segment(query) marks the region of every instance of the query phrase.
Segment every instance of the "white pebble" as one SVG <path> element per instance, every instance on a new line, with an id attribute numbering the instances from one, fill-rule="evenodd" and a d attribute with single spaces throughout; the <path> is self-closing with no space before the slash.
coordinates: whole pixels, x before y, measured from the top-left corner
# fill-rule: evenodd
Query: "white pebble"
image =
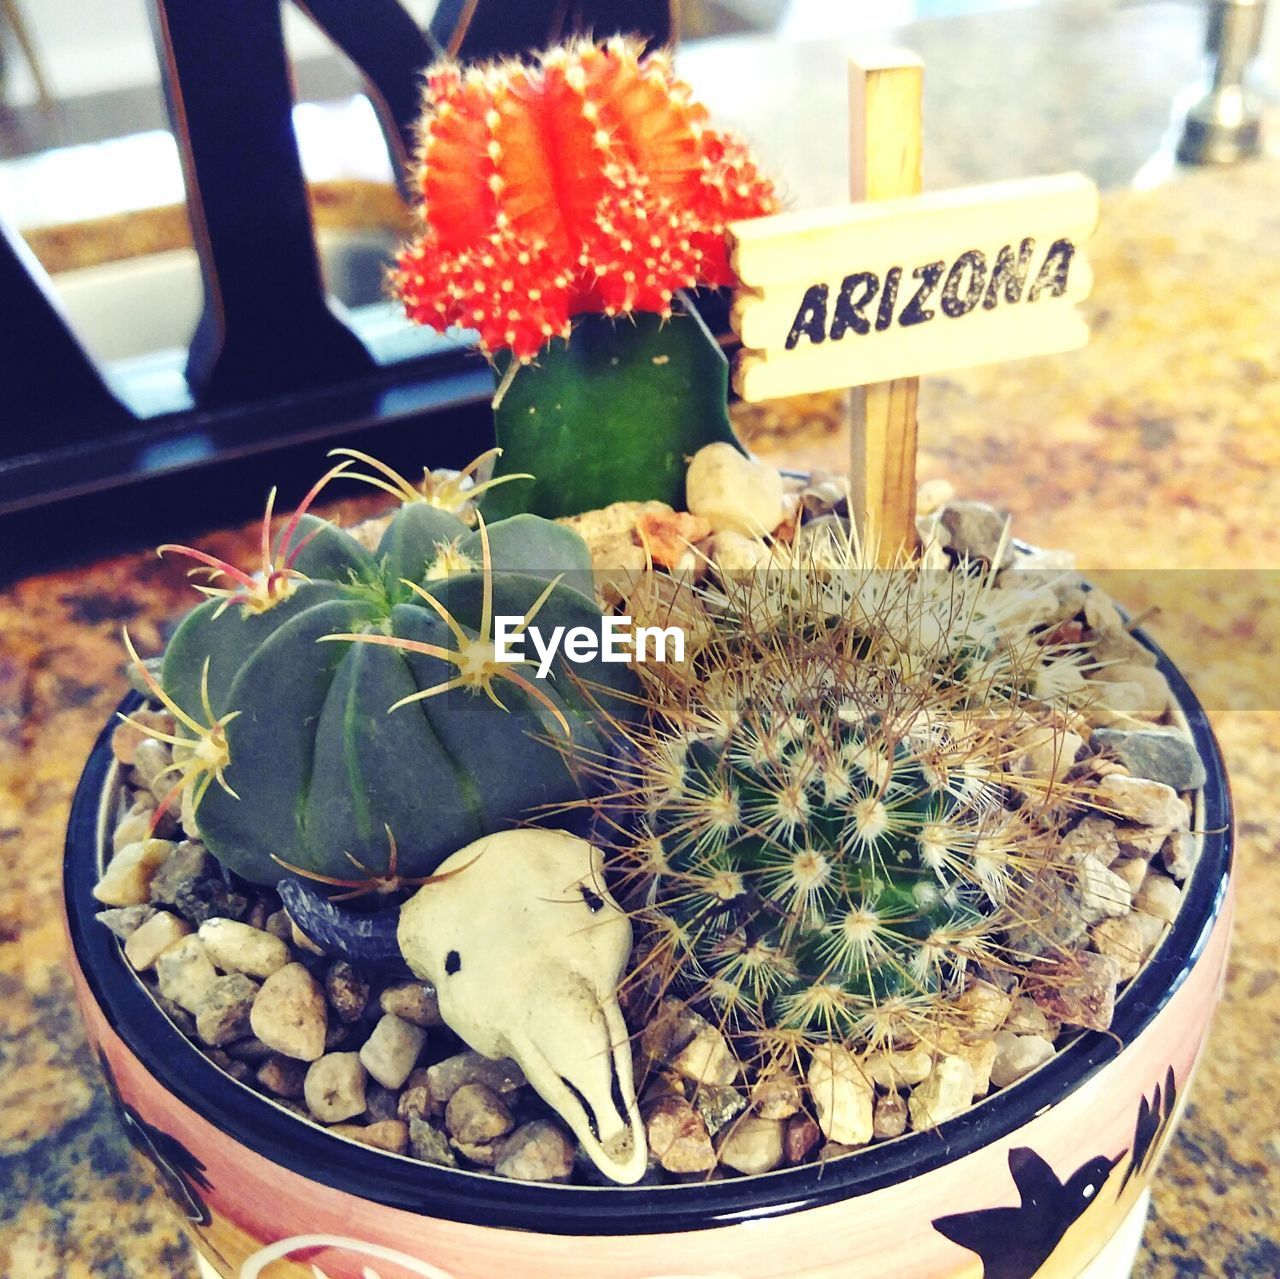
<path id="1" fill-rule="evenodd" d="M 1097 786 L 1096 795 L 1099 806 L 1143 825 L 1167 832 L 1187 825 L 1188 813 L 1177 792 L 1166 784 L 1145 779 L 1113 774 L 1102 779 Z"/>
<path id="2" fill-rule="evenodd" d="M 913 1090 L 908 1100 L 908 1108 L 913 1129 L 919 1131 L 930 1129 L 963 1112 L 973 1101 L 976 1083 L 973 1070 L 969 1063 L 960 1056 L 947 1055 L 940 1058 L 928 1078 Z"/>
<path id="3" fill-rule="evenodd" d="M 823 1044 L 813 1050 L 806 1080 L 819 1125 L 827 1140 L 848 1146 L 861 1146 L 870 1141 L 873 1133 L 873 1109 L 875 1086 L 861 1070 L 855 1057 L 840 1045 Z"/>
<path id="4" fill-rule="evenodd" d="M 1007 1032 L 1000 1032 L 995 1039 L 997 1051 L 991 1070 L 991 1082 L 998 1087 L 1008 1086 L 1051 1058 L 1054 1054 L 1053 1043 L 1038 1035 L 1017 1035 Z"/>
<path id="5" fill-rule="evenodd" d="M 1087 923 L 1106 917 L 1121 917 L 1129 912 L 1131 904 L 1131 891 L 1125 880 L 1092 855 L 1087 855 L 1080 860 L 1077 867 L 1077 884 L 1080 895 L 1082 909 Z"/>
<path id="6" fill-rule="evenodd" d="M 151 917 L 129 936 L 124 947 L 126 959 L 136 971 L 144 971 L 152 967 L 166 949 L 192 932 L 190 924 L 176 915 L 162 911 Z"/>
<path id="7" fill-rule="evenodd" d="M 1169 924 L 1175 922 L 1181 901 L 1181 890 L 1171 878 L 1154 871 L 1149 871 L 1134 898 L 1134 904 L 1140 911 L 1153 916 Z"/>
<path id="8" fill-rule="evenodd" d="M 770 533 L 784 518 L 786 511 L 784 483 L 780 474 L 774 467 L 747 457 L 729 443 L 712 443 L 698 451 L 690 464 L 686 479 L 687 506 L 690 512 L 704 517 L 716 532 L 727 529 L 754 536 Z"/>
<path id="9" fill-rule="evenodd" d="M 238 972 L 264 979 L 283 968 L 290 960 L 290 950 L 282 940 L 270 934 L 235 920 L 218 918 L 206 921 L 199 927 L 198 934 L 214 964 L 223 971 Z"/>
<path id="10" fill-rule="evenodd" d="M 887 1090 L 915 1086 L 924 1080 L 932 1070 L 933 1060 L 931 1054 L 922 1048 L 906 1051 L 889 1051 L 869 1054 L 862 1062 L 863 1070 L 876 1084 Z"/>
<path id="11" fill-rule="evenodd" d="M 338 1123 L 363 1113 L 366 1108 L 366 1072 L 357 1053 L 336 1052 L 324 1055 L 312 1063 L 307 1072 L 304 1084 L 304 1098 L 313 1115 L 323 1123 Z"/>
<path id="12" fill-rule="evenodd" d="M 360 1058 L 370 1075 L 386 1088 L 397 1089 L 403 1085 L 412 1071 L 427 1038 L 427 1032 L 422 1028 L 412 1024 L 393 1014 L 385 1014 L 379 1021 L 360 1052 Z"/>
<path id="13" fill-rule="evenodd" d="M 167 860 L 175 846 L 172 842 L 158 839 L 145 839 L 122 847 L 109 861 L 100 880 L 92 891 L 95 898 L 109 906 L 125 906 L 143 904 L 149 901 L 151 881 L 159 867 Z"/>
<path id="14" fill-rule="evenodd" d="M 749 1115 L 729 1125 L 718 1149 L 719 1163 L 747 1175 L 757 1175 L 771 1171 L 783 1162 L 783 1147 L 784 1121 Z"/>

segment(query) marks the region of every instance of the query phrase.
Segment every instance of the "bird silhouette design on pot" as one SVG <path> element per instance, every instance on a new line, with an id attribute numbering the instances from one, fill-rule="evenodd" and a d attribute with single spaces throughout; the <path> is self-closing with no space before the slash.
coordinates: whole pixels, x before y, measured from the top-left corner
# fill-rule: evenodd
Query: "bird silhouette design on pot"
<path id="1" fill-rule="evenodd" d="M 1139 1106 L 1132 1147 L 1114 1158 L 1099 1154 L 1081 1165 L 1064 1180 L 1060 1180 L 1048 1162 L 1029 1147 L 1015 1147 L 1008 1152 L 1009 1170 L 1021 1201 L 1019 1206 L 994 1208 L 938 1218 L 932 1223 L 941 1235 L 977 1254 L 983 1261 L 983 1279 L 1051 1279 L 1060 1274 L 1077 1273 L 1077 1258 L 1064 1256 L 1059 1267 L 1059 1251 L 1070 1251 L 1063 1242 L 1090 1207 L 1112 1193 L 1121 1198 L 1134 1177 L 1149 1170 L 1159 1156 L 1166 1136 L 1172 1131 L 1178 1094 L 1171 1067 L 1162 1086 L 1157 1083 L 1151 1103 L 1143 1097 Z"/>

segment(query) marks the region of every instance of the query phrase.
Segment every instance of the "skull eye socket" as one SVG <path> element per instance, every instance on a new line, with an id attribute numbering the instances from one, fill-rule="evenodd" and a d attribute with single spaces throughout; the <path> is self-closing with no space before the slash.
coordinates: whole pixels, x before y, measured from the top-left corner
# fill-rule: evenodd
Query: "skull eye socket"
<path id="1" fill-rule="evenodd" d="M 580 884 L 579 887 L 582 897 L 589 911 L 594 914 L 599 912 L 603 908 L 604 904 L 603 899 L 585 884 Z"/>
<path id="2" fill-rule="evenodd" d="M 447 953 L 445 960 L 445 969 L 446 975 L 453 975 L 460 971 L 461 965 L 461 959 L 458 951 L 452 950 Z"/>

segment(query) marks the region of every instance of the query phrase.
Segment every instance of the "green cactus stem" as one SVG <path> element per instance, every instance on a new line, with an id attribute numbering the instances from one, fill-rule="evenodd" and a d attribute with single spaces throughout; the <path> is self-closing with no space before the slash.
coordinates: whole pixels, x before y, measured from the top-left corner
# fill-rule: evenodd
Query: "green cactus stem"
<path id="1" fill-rule="evenodd" d="M 619 500 L 660 500 L 682 510 L 687 459 L 707 444 L 723 440 L 737 445 L 727 415 L 728 363 L 697 312 L 685 307 L 667 320 L 648 312 L 617 320 L 593 314 L 577 318 L 570 339 L 553 338 L 534 364 L 513 368 L 509 356 L 499 357 L 498 367 L 509 380 L 495 404 L 495 430 L 502 454 L 495 474 L 532 473 L 534 482 L 507 485 L 489 495 L 486 510 L 501 516 L 524 510 L 550 518 L 602 507 Z"/>

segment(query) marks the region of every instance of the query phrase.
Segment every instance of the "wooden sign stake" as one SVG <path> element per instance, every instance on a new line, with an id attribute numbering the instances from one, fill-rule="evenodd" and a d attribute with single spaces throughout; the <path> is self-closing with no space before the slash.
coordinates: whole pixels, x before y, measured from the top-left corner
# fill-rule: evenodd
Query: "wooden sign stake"
<path id="1" fill-rule="evenodd" d="M 901 551 L 915 548 L 918 377 L 906 377 L 851 389 L 851 504 L 865 544 L 874 547 L 879 565 L 891 565 Z M 911 53 L 894 50 L 880 56 L 849 60 L 850 120 L 850 195 L 854 203 L 918 195 L 922 187 L 922 112 L 923 62 Z"/>
<path id="2" fill-rule="evenodd" d="M 749 402 L 852 387 L 851 507 L 866 544 L 883 567 L 915 549 L 918 378 L 1004 360 L 1073 350 L 1086 342 L 1089 329 L 1078 307 L 1090 290 L 1092 272 L 1080 248 L 1097 223 L 1097 187 L 1082 175 L 1069 173 L 921 194 L 923 66 L 916 57 L 898 52 L 850 63 L 852 202 L 838 207 L 792 211 L 732 223 L 728 229 L 731 262 L 739 282 L 731 317 L 742 344 L 734 363 L 733 386 Z"/>

